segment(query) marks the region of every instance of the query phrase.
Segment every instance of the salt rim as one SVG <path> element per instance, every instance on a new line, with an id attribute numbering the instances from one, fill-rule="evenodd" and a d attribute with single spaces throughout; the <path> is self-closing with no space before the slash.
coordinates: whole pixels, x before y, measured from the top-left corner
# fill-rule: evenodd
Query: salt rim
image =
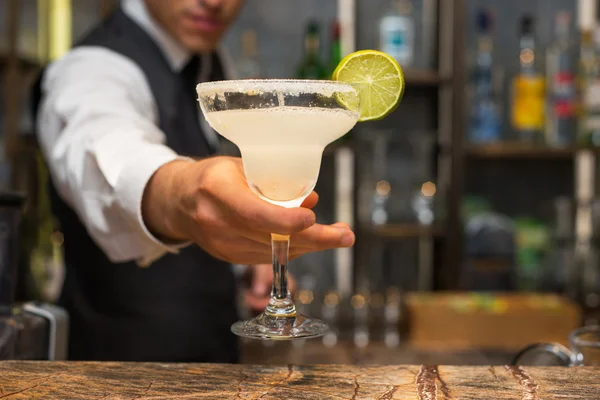
<path id="1" fill-rule="evenodd" d="M 246 79 L 244 80 L 227 80 L 207 82 L 201 83 L 196 86 L 197 95 L 207 95 L 220 94 L 226 92 L 276 92 L 288 94 L 295 94 L 318 93 L 328 97 L 336 93 L 349 93 L 353 92 L 358 94 L 358 90 L 351 84 L 337 81 L 317 80 L 287 79 Z"/>

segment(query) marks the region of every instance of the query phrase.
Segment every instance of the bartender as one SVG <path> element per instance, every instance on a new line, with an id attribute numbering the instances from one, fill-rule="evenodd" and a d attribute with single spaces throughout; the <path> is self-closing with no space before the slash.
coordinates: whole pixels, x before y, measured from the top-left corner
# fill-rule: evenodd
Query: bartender
<path id="1" fill-rule="evenodd" d="M 318 199 L 314 192 L 300 208 L 287 209 L 264 202 L 248 189 L 240 158 L 218 156 L 218 137 L 201 118 L 194 89 L 198 82 L 220 80 L 233 76 L 217 44 L 243 4 L 241 0 L 122 0 L 120 8 L 96 27 L 65 56 L 49 66 L 42 75 L 34 97 L 38 140 L 51 174 L 50 197 L 64 237 L 66 275 L 60 302 L 70 313 L 70 359 L 84 360 L 234 362 L 238 360 L 237 340 L 230 331 L 230 325 L 237 320 L 234 263 L 252 267 L 257 295 L 246 295 L 250 305 L 257 309 L 266 306 L 272 274 L 264 266 L 271 259 L 270 232 L 292 235 L 291 256 L 322 250 L 352 246 L 355 236 L 346 224 L 318 225 L 311 209 Z"/>

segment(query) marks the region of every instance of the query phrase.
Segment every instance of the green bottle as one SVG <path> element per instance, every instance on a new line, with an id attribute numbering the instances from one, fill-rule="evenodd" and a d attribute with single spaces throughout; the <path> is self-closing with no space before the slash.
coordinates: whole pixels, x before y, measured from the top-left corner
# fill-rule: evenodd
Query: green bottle
<path id="1" fill-rule="evenodd" d="M 308 23 L 304 42 L 305 48 L 305 54 L 298 67 L 296 76 L 301 79 L 328 79 L 327 69 L 319 57 L 320 43 L 320 29 L 318 23 L 312 21 Z"/>

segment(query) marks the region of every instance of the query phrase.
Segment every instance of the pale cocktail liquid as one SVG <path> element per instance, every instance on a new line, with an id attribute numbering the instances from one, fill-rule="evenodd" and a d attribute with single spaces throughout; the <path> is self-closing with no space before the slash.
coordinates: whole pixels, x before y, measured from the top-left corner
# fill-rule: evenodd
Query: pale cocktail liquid
<path id="1" fill-rule="evenodd" d="M 286 207 L 297 207 L 313 190 L 318 178 L 323 150 L 330 143 L 346 134 L 357 123 L 358 113 L 346 110 L 311 107 L 302 107 L 285 106 L 269 108 L 219 111 L 205 113 L 206 119 L 215 130 L 238 146 L 241 152 L 246 178 L 252 190 L 265 200 Z"/>

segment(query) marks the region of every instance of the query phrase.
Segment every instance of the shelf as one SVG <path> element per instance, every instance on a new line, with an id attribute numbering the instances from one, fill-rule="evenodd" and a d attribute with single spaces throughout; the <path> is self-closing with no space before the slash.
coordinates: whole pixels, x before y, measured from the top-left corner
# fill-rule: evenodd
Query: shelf
<path id="1" fill-rule="evenodd" d="M 425 226 L 412 223 L 401 223 L 399 224 L 389 224 L 377 226 L 371 225 L 363 228 L 364 232 L 373 236 L 384 238 L 408 238 L 431 237 L 436 237 L 443 236 L 444 234 L 443 230 L 436 226 Z"/>
<path id="2" fill-rule="evenodd" d="M 513 159 L 518 158 L 525 159 L 529 158 L 534 159 L 566 159 L 574 157 L 578 153 L 584 151 L 590 151 L 596 153 L 600 153 L 600 148 L 587 147 L 552 148 L 513 143 L 504 143 L 500 144 L 480 145 L 467 147 L 466 153 L 468 157 L 478 159 Z"/>
<path id="3" fill-rule="evenodd" d="M 406 84 L 410 85 L 429 86 L 435 86 L 440 84 L 448 80 L 448 79 L 440 75 L 438 71 L 434 70 L 429 70 L 413 69 L 409 68 L 404 70 L 404 76 Z"/>

